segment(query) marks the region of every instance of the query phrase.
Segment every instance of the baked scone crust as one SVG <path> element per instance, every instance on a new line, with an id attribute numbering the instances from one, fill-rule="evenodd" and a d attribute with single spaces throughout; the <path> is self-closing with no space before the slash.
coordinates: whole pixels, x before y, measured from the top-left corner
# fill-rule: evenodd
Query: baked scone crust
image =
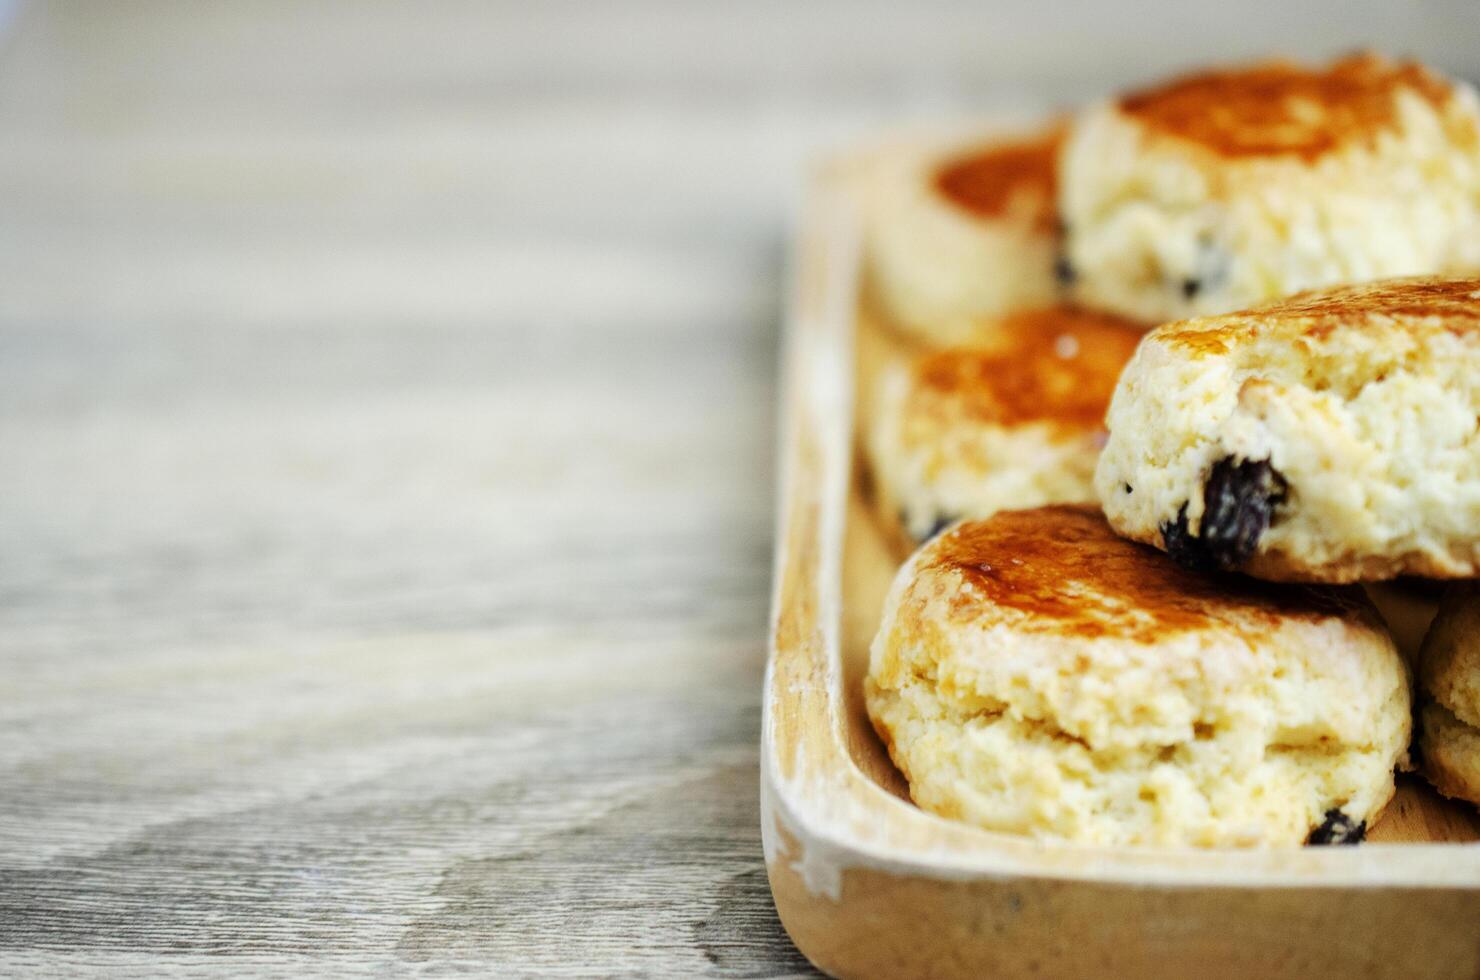
<path id="1" fill-rule="evenodd" d="M 1393 794 L 1393 768 L 1405 761 L 1411 720 L 1408 672 L 1376 614 L 1358 589 L 1275 585 L 1187 572 L 1154 551 L 1117 537 L 1093 508 L 1064 506 L 1010 512 L 953 527 L 920 549 L 900 570 L 887 599 L 865 686 L 867 710 L 920 807 L 999 831 L 1102 844 L 1229 846 L 1297 845 L 1331 821 L 1334 810 L 1349 827 L 1372 822 Z"/>
<path id="2" fill-rule="evenodd" d="M 1469 582 L 1452 586 L 1445 595 L 1419 655 L 1419 672 L 1421 697 L 1419 750 L 1424 774 L 1442 794 L 1480 804 L 1480 583 Z"/>
<path id="3" fill-rule="evenodd" d="M 1097 466 L 1096 489 L 1110 523 L 1122 534 L 1172 552 L 1178 559 L 1276 580 L 1343 582 L 1397 577 L 1464 578 L 1480 574 L 1480 314 L 1480 279 L 1418 278 L 1333 288 L 1245 312 L 1167 324 L 1149 333 L 1123 374 L 1108 413 L 1109 440 Z"/>
<path id="4" fill-rule="evenodd" d="M 1480 104 L 1472 89 L 1414 64 L 1362 53 L 1319 68 L 1279 61 L 1197 74 L 1093 107 L 1077 117 L 1061 156 L 1059 208 L 1066 229 L 1065 249 L 1075 301 L 1153 322 L 1228 312 L 1281 298 L 1299 291 L 1387 277 L 1464 272 L 1480 268 Z"/>
<path id="5" fill-rule="evenodd" d="M 1064 129 L 1056 126 L 1041 131 L 949 146 L 926 145 L 888 154 L 877 166 L 867 206 L 867 257 L 873 291 L 893 323 L 919 340 L 937 347 L 958 343 L 972 336 L 980 318 L 1004 316 L 1053 303 L 1059 291 L 1053 268 L 1057 253 L 1056 160 Z"/>
<path id="6" fill-rule="evenodd" d="M 1453 713 L 1434 701 L 1424 701 L 1419 710 L 1420 737 L 1419 746 L 1423 774 L 1442 795 L 1454 799 L 1460 799 L 1480 806 L 1480 728 L 1458 721 Z"/>
<path id="7" fill-rule="evenodd" d="M 889 356 L 877 360 L 864 424 L 875 497 L 886 520 L 900 522 L 912 546 L 958 518 L 987 516 L 1000 509 L 1094 500 L 1094 467 L 1105 436 L 1104 415 L 1117 379 L 1142 333 L 1127 321 L 1066 307 L 1052 307 L 981 325 L 970 344 L 934 351 L 896 346 Z"/>

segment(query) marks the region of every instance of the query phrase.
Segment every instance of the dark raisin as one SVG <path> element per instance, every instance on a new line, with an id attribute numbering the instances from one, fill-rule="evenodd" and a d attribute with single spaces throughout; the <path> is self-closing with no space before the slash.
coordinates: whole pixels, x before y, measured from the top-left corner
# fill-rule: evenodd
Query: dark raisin
<path id="1" fill-rule="evenodd" d="M 1162 538 L 1163 547 L 1167 554 L 1183 567 L 1200 571 L 1206 571 L 1212 568 L 1202 550 L 1202 543 L 1189 529 L 1186 516 L 1187 504 L 1183 502 L 1174 520 L 1162 522 L 1159 528 Z"/>
<path id="2" fill-rule="evenodd" d="M 1332 808 L 1325 811 L 1323 823 L 1311 831 L 1306 843 L 1310 845 L 1353 845 L 1361 842 L 1365 837 L 1366 821 L 1355 822 L 1340 809 Z"/>
<path id="3" fill-rule="evenodd" d="M 1201 535 L 1207 547 L 1215 550 L 1215 555 L 1227 557 L 1226 567 L 1237 567 L 1254 554 L 1260 538 L 1273 521 L 1275 508 L 1286 499 L 1287 482 L 1268 460 L 1235 462 L 1230 456 L 1214 465 L 1204 486 L 1205 507 L 1201 525 Z"/>
<path id="4" fill-rule="evenodd" d="M 1133 487 L 1128 483 L 1123 484 L 1124 491 L 1127 495 L 1133 493 Z"/>
<path id="5" fill-rule="evenodd" d="M 1409 576 L 1402 576 L 1387 583 L 1394 588 L 1415 596 L 1434 601 L 1438 601 L 1445 591 L 1446 582 Z"/>
<path id="6" fill-rule="evenodd" d="M 1231 257 L 1227 250 L 1219 246 L 1211 236 L 1203 236 L 1199 238 L 1194 267 L 1177 283 L 1184 298 L 1190 300 L 1201 294 L 1221 288 L 1226 282 L 1230 273 Z"/>
<path id="7" fill-rule="evenodd" d="M 1276 507 L 1286 498 L 1287 482 L 1267 461 L 1236 461 L 1234 457 L 1225 457 L 1213 466 L 1204 484 L 1204 510 L 1199 531 L 1196 535 L 1188 527 L 1185 502 L 1174 520 L 1163 523 L 1160 528 L 1165 550 L 1182 566 L 1199 571 L 1236 570 L 1255 553 L 1259 540 L 1273 521 Z"/>
<path id="8" fill-rule="evenodd" d="M 1077 278 L 1077 274 L 1073 266 L 1065 255 L 1061 254 L 1056 257 L 1053 270 L 1055 278 L 1059 285 L 1065 287 L 1073 285 Z"/>
<path id="9" fill-rule="evenodd" d="M 918 539 L 921 544 L 932 539 L 938 535 L 945 529 L 956 522 L 960 518 L 955 515 L 942 514 L 937 516 L 935 520 L 929 529 L 923 536 Z"/>

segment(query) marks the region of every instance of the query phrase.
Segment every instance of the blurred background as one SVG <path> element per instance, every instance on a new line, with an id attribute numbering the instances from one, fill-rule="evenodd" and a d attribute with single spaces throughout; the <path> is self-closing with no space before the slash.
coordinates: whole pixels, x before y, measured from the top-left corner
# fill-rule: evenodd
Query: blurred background
<path id="1" fill-rule="evenodd" d="M 776 975 L 803 970 L 773 918 L 758 845 L 755 764 L 771 540 L 775 374 L 788 227 L 808 159 L 896 125 L 1065 106 L 1194 65 L 1279 53 L 1319 57 L 1370 44 L 1471 79 L 1480 76 L 1480 23 L 1473 0 L 1396 3 L 1141 2 L 545 2 L 0 3 L 0 964 L 186 973 L 220 955 L 360 968 L 469 961 L 509 971 Z"/>

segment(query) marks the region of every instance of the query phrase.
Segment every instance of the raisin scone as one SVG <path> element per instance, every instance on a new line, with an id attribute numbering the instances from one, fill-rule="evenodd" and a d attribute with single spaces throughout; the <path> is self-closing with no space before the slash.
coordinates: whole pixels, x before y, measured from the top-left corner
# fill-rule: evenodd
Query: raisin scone
<path id="1" fill-rule="evenodd" d="M 1186 77 L 1094 107 L 1077 118 L 1061 156 L 1059 206 L 1065 229 L 1066 268 L 1076 301 L 1151 322 L 1227 312 L 1282 298 L 1297 291 L 1388 277 L 1466 272 L 1480 268 L 1480 103 L 1471 87 L 1439 76 L 1420 65 L 1363 53 L 1320 68 L 1276 61 Z"/>
<path id="2" fill-rule="evenodd" d="M 1093 471 L 1105 437 L 1104 416 L 1117 380 L 1141 336 L 1141 330 L 1126 321 L 1064 307 L 1052 307 L 984 325 L 970 344 L 937 351 L 897 350 L 879 369 L 867 398 L 866 445 L 876 501 L 886 522 L 898 520 L 912 548 L 947 524 L 965 517 L 986 517 L 1000 509 L 1094 501 Z"/>
<path id="3" fill-rule="evenodd" d="M 1161 547 L 1187 566 L 1239 571 L 1274 580 L 1341 582 L 1385 580 L 1404 574 L 1439 579 L 1480 575 L 1480 279 L 1406 279 L 1329 289 L 1246 312 L 1167 324 L 1148 333 L 1120 380 L 1108 414 L 1109 439 L 1096 471 L 1096 489 L 1110 523 L 1123 535 Z"/>
<path id="4" fill-rule="evenodd" d="M 1420 708 L 1418 745 L 1422 772 L 1443 795 L 1480 805 L 1480 584 L 1466 583 L 1452 587 L 1442 600 L 1439 612 L 1425 640 L 1419 659 Z"/>
<path id="5" fill-rule="evenodd" d="M 1092 507 L 1060 506 L 1000 513 L 985 521 L 959 523 L 920 549 L 900 570 L 888 596 L 864 688 L 869 715 L 921 808 L 991 830 L 1103 845 L 1261 847 L 1357 841 L 1394 793 L 1394 768 L 1405 763 L 1411 725 L 1408 671 L 1372 607 L 1355 587 L 1277 585 L 1186 571 L 1155 551 L 1116 536 Z"/>
<path id="6" fill-rule="evenodd" d="M 1000 316 L 1052 303 L 1057 293 L 1054 265 L 1057 248 L 1054 165 L 1063 128 L 944 149 L 934 146 L 897 152 L 879 163 L 868 207 L 867 249 L 872 288 L 894 324 L 924 342 L 940 345 L 958 342 L 971 334 L 978 318 Z"/>

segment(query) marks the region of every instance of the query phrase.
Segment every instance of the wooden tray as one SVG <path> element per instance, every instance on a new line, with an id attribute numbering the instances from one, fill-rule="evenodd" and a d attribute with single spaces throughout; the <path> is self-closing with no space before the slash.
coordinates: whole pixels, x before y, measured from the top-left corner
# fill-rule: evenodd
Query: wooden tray
<path id="1" fill-rule="evenodd" d="M 1054 845 L 981 830 L 916 809 L 865 716 L 860 685 L 883 594 L 898 560 L 864 501 L 851 437 L 856 333 L 879 328 L 860 302 L 860 235 L 848 161 L 813 180 L 795 246 L 793 300 L 785 347 L 783 461 L 770 653 L 765 685 L 761 780 L 762 830 L 770 882 L 782 922 L 801 951 L 821 969 L 840 976 L 924 977 L 1233 976 L 1284 977 L 1480 977 L 1480 821 L 1473 810 L 1443 801 L 1415 777 L 1403 777 L 1397 796 L 1363 846 L 1253 851 L 1196 851 Z M 1424 604 L 1386 593 L 1379 598 L 1405 618 L 1404 637 L 1421 636 Z"/>

